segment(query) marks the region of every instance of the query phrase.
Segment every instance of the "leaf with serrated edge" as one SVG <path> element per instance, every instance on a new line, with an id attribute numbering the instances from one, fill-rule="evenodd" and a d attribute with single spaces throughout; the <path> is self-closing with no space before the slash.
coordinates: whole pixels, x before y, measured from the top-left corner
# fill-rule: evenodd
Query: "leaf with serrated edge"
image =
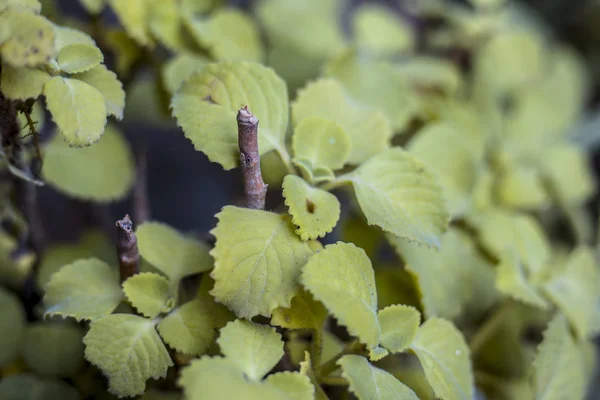
<path id="1" fill-rule="evenodd" d="M 123 89 L 122 84 L 117 78 L 116 74 L 108 69 L 103 65 L 99 65 L 87 71 L 79 74 L 74 75 L 71 77 L 80 80 L 88 84 L 98 90 L 104 98 L 107 112 L 107 115 L 113 115 L 119 120 L 123 118 L 123 112 L 125 105 L 125 93 Z"/>
<path id="2" fill-rule="evenodd" d="M 320 301 L 316 301 L 310 293 L 303 290 L 291 300 L 291 307 L 287 308 L 282 307 L 275 309 L 271 320 L 271 324 L 288 329 L 322 329 L 325 320 L 328 314 L 326 309 Z"/>
<path id="3" fill-rule="evenodd" d="M 470 358 L 470 351 L 462 335 L 452 323 L 441 318 L 433 317 L 426 321 L 418 330 L 415 339 L 410 347 L 418 357 L 424 370 L 425 374 L 437 397 L 447 400 L 471 400 L 473 396 L 473 384 L 472 368 Z"/>
<path id="4" fill-rule="evenodd" d="M 99 142 L 90 147 L 82 148 L 71 148 L 58 133 L 53 137 L 45 148 L 45 154 L 42 175 L 47 182 L 56 189 L 61 192 L 77 198 L 106 202 L 122 198 L 126 196 L 134 182 L 135 172 L 134 161 L 127 141 L 119 131 L 109 126 Z"/>
<path id="5" fill-rule="evenodd" d="M 161 313 L 166 313 L 172 309 L 175 301 L 172 297 L 169 289 L 169 280 L 159 274 L 147 272 L 134 275 L 123 282 L 123 292 L 132 305 L 143 315 L 150 318 L 154 318 Z"/>
<path id="6" fill-rule="evenodd" d="M 415 43 L 415 36 L 413 32 L 413 28 L 402 18 L 398 18 L 391 10 L 386 7 L 375 4 L 364 4 L 355 11 L 352 20 L 353 31 L 358 47 L 362 50 L 378 55 L 393 55 L 411 49 Z"/>
<path id="7" fill-rule="evenodd" d="M 391 374 L 381 369 L 374 367 L 363 357 L 356 355 L 345 355 L 336 363 L 342 367 L 342 376 L 348 381 L 350 390 L 357 396 L 359 400 L 369 400 L 373 399 L 382 400 L 394 400 L 398 399 L 407 400 L 418 400 L 417 395 L 408 387 Z"/>
<path id="8" fill-rule="evenodd" d="M 84 44 L 73 44 L 64 47 L 58 55 L 57 60 L 60 70 L 70 74 L 83 72 L 91 69 L 99 65 L 103 62 L 104 58 L 100 49 L 95 46 Z"/>
<path id="9" fill-rule="evenodd" d="M 79 30 L 57 25 L 53 26 L 56 37 L 54 42 L 55 52 L 58 54 L 64 47 L 75 44 L 84 44 L 92 46 L 96 46 L 95 41 L 87 34 Z"/>
<path id="10" fill-rule="evenodd" d="M 549 324 L 547 329 L 544 333 L 544 339 L 538 348 L 538 352 L 534 361 L 534 383 L 536 400 L 580 399 L 585 397 L 585 375 L 583 369 L 583 361 L 563 315 L 557 314 Z"/>
<path id="11" fill-rule="evenodd" d="M 162 75 L 163 83 L 169 93 L 174 94 L 179 90 L 184 82 L 195 73 L 202 70 L 210 61 L 205 57 L 194 54 L 182 53 L 167 61 L 161 71 Z"/>
<path id="12" fill-rule="evenodd" d="M 2 313 L 0 313 L 0 367 L 4 367 L 12 362 L 20 352 L 22 343 L 23 333 L 25 329 L 26 317 L 25 312 L 21 303 L 17 297 L 4 288 L 0 287 L 0 304 L 2 304 Z"/>
<path id="13" fill-rule="evenodd" d="M 324 190 L 310 186 L 301 178 L 295 175 L 288 175 L 284 178 L 283 185 L 283 196 L 289 212 L 292 217 L 292 223 L 297 227 L 296 232 L 304 241 L 321 237 L 332 231 L 340 217 L 341 207 L 339 202 L 336 196 Z"/>
<path id="14" fill-rule="evenodd" d="M 381 112 L 366 108 L 355 101 L 344 89 L 339 82 L 333 79 L 321 79 L 310 83 L 299 92 L 292 106 L 293 125 L 298 126 L 307 117 L 321 117 L 332 121 L 340 125 L 345 132 L 350 142 L 350 154 L 347 161 L 352 164 L 358 164 L 364 161 L 387 148 L 391 134 L 391 129 L 385 117 Z"/>
<path id="15" fill-rule="evenodd" d="M 400 237 L 438 248 L 441 246 L 441 236 L 446 229 L 449 217 L 445 205 L 442 190 L 432 174 L 426 169 L 425 165 L 414 156 L 398 147 L 384 151 L 367 161 L 349 175 L 349 179 L 353 184 L 359 204 L 370 225 L 379 225 L 383 230 Z"/>
<path id="16" fill-rule="evenodd" d="M 50 79 L 50 75 L 46 72 L 38 69 L 18 68 L 14 68 L 7 64 L 3 64 L 2 69 L 0 88 L 5 96 L 11 99 L 25 100 L 29 98 L 36 98 L 42 94 L 46 82 Z"/>
<path id="17" fill-rule="evenodd" d="M 495 285 L 498 290 L 514 298 L 532 306 L 544 309 L 548 309 L 548 302 L 539 294 L 537 290 L 527 279 L 526 273 L 523 266 L 514 251 L 507 251 L 497 268 Z"/>
<path id="18" fill-rule="evenodd" d="M 383 347 L 392 352 L 401 352 L 410 346 L 417 332 L 421 317 L 419 311 L 410 306 L 400 305 L 393 305 L 383 309 L 378 312 L 378 320 L 381 327 L 381 337 L 380 342 Z"/>
<path id="19" fill-rule="evenodd" d="M 110 5 L 128 34 L 140 44 L 144 46 L 152 44 L 147 24 L 150 11 L 152 8 L 151 0 L 129 0 L 125 1 L 121 0 L 109 0 Z"/>
<path id="20" fill-rule="evenodd" d="M 313 253 L 308 245 L 295 234 L 289 216 L 283 216 L 264 211 L 227 206 L 216 216 L 220 222 L 211 232 L 216 238 L 216 246 L 210 251 L 215 261 L 215 267 L 211 275 L 215 281 L 215 285 L 211 293 L 217 301 L 227 306 L 239 317 L 250 318 L 256 315 L 270 316 L 273 309 L 280 307 L 289 307 L 298 287 L 298 280 L 302 267 Z"/>
<path id="21" fill-rule="evenodd" d="M 381 334 L 379 323 L 377 319 L 377 296 L 373 269 L 370 261 L 363 250 L 352 244 L 339 242 L 327 246 L 321 251 L 312 256 L 304 267 L 301 280 L 305 288 L 318 300 L 322 302 L 336 319 L 342 324 L 346 326 L 350 334 L 357 337 L 371 348 L 378 345 Z"/>
<path id="22" fill-rule="evenodd" d="M 52 24 L 44 17 L 25 11 L 11 8 L 0 13 L 0 26 L 2 26 L 0 53 L 3 62 L 14 67 L 34 67 L 49 62 L 54 55 L 54 49 L 53 47 L 55 36 Z"/>
<path id="23" fill-rule="evenodd" d="M 226 171 L 239 165 L 239 154 L 236 115 L 241 107 L 246 106 L 259 119 L 258 140 L 259 150 L 261 155 L 275 149 L 282 153 L 286 151 L 284 142 L 288 121 L 288 96 L 285 82 L 271 69 L 257 63 L 228 61 L 215 64 L 209 64 L 198 73 L 193 75 L 173 98 L 171 105 L 178 124 L 197 149 L 206 154 L 211 161 L 220 163 Z"/>
<path id="24" fill-rule="evenodd" d="M 100 92 L 88 84 L 78 80 L 57 76 L 47 82 L 44 89 L 48 109 L 58 127 L 69 143 L 74 146 L 87 146 L 98 141 L 103 133 L 106 123 L 106 108 L 104 98 Z"/>
<path id="25" fill-rule="evenodd" d="M 310 379 L 306 376 L 295 372 L 285 371 L 269 375 L 265 380 L 265 383 L 277 388 L 286 394 L 286 398 L 293 400 L 313 400 L 315 395 L 315 387 L 310 383 Z"/>
<path id="26" fill-rule="evenodd" d="M 592 249 L 587 247 L 578 247 L 570 254 L 563 268 L 554 275 L 543 287 L 544 291 L 553 303 L 562 311 L 573 326 L 578 337 L 583 338 L 590 337 L 598 333 L 599 329 L 597 316 L 600 291 L 600 273 Z"/>
<path id="27" fill-rule="evenodd" d="M 276 332 L 274 328 L 267 326 L 257 324 L 244 320 L 238 320 L 231 322 L 221 329 L 219 337 L 217 341 L 223 354 L 228 358 L 232 360 L 235 365 L 242 370 L 249 379 L 256 381 L 260 381 L 266 373 L 270 371 L 281 358 L 284 354 L 283 347 L 283 342 L 280 334 Z"/>
<path id="28" fill-rule="evenodd" d="M 109 392 L 121 397 L 138 395 L 144 392 L 147 380 L 151 378 L 156 379 L 165 377 L 168 369 L 173 363 L 166 348 L 155 329 L 155 321 L 134 315 L 124 314 L 113 314 L 94 321 L 91 326 L 83 341 L 86 346 L 85 355 L 86 359 L 103 371 L 108 378 Z"/>
<path id="29" fill-rule="evenodd" d="M 93 320 L 111 314 L 124 297 L 119 284 L 116 270 L 102 261 L 95 259 L 83 259 L 65 266 L 53 275 L 46 287 L 46 294 L 44 298 L 45 315 L 56 315 L 69 316 L 79 320 Z"/>
<path id="30" fill-rule="evenodd" d="M 0 398 L 12 400 L 42 400 L 49 399 L 76 400 L 80 399 L 79 392 L 72 386 L 59 379 L 52 379 L 42 378 L 33 374 L 27 373 L 13 375 L 6 375 L 0 382 Z"/>

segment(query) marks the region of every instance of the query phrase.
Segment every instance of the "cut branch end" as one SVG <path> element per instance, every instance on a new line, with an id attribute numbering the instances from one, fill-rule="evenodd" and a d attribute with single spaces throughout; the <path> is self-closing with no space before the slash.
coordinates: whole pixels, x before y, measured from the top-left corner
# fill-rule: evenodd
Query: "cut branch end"
<path id="1" fill-rule="evenodd" d="M 123 219 L 116 222 L 117 230 L 117 241 L 116 248 L 120 269 L 120 278 L 122 282 L 139 273 L 139 254 L 136 235 L 133 230 L 133 224 L 128 214 Z"/>
<path id="2" fill-rule="evenodd" d="M 258 148 L 258 119 L 249 111 L 247 105 L 239 110 L 237 115 L 238 133 L 238 142 L 240 153 L 240 165 L 242 170 L 244 185 L 244 190 L 247 208 L 264 210 L 267 187 L 263 180 L 260 168 L 260 154 Z"/>

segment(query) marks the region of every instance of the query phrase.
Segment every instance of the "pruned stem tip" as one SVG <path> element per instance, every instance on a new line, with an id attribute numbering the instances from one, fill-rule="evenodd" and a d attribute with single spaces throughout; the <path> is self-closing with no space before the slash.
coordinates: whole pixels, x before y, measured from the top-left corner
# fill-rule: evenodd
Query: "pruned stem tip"
<path id="1" fill-rule="evenodd" d="M 264 209 L 267 186 L 264 182 L 261 174 L 260 163 L 260 154 L 258 148 L 258 119 L 245 106 L 239 110 L 237 115 L 238 133 L 238 141 L 240 153 L 240 163 L 242 171 L 244 184 L 244 190 L 246 201 L 246 207 L 253 209 Z"/>
<path id="2" fill-rule="evenodd" d="M 120 278 L 122 282 L 139 273 L 139 254 L 136 235 L 133 230 L 133 224 L 128 214 L 123 219 L 116 222 L 117 230 L 117 241 L 116 248 L 120 269 Z"/>

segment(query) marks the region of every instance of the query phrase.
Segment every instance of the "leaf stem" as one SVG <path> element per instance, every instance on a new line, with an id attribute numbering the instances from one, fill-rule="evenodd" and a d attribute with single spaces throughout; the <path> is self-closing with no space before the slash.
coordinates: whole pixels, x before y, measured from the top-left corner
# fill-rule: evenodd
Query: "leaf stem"
<path id="1" fill-rule="evenodd" d="M 320 379 L 327 376 L 338 368 L 337 361 L 344 356 L 350 354 L 363 354 L 365 351 L 365 346 L 357 339 L 346 345 L 344 349 L 338 354 L 330 360 L 319 366 L 317 374 Z"/>
<path id="2" fill-rule="evenodd" d="M 320 365 L 322 353 L 322 326 L 313 330 L 313 336 L 311 346 L 311 360 L 314 365 Z"/>
<path id="3" fill-rule="evenodd" d="M 258 120 L 245 106 L 239 110 L 237 115 L 238 133 L 238 142 L 240 153 L 240 163 L 243 176 L 246 204 L 247 208 L 263 210 L 265 206 L 265 201 L 268 185 L 264 184 L 260 168 L 260 154 L 258 148 Z"/>
<path id="4" fill-rule="evenodd" d="M 276 150 L 277 154 L 279 155 L 285 166 L 289 174 L 294 174 L 296 176 L 297 172 L 285 147 L 277 147 Z"/>
<path id="5" fill-rule="evenodd" d="M 133 276 L 139 273 L 139 254 L 136 235 L 133 230 L 133 224 L 128 214 L 123 219 L 116 222 L 117 230 L 117 241 L 116 248 L 120 269 L 120 275 L 121 283 Z"/>
<path id="6" fill-rule="evenodd" d="M 324 183 L 324 184 L 320 185 L 320 189 L 327 190 L 325 191 L 330 191 L 337 188 L 342 186 L 352 181 L 351 174 L 343 174 L 330 181 Z"/>

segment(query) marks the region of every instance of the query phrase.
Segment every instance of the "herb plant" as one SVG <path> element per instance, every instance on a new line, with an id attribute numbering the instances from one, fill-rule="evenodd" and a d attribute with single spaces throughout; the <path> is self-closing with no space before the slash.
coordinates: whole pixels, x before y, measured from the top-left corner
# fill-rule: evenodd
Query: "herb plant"
<path id="1" fill-rule="evenodd" d="M 86 24 L 64 17 L 50 0 L 0 0 L 0 131 L 3 153 L 0 288 L 0 399 L 60 399 L 132 397 L 147 399 L 475 399 L 581 399 L 586 395 L 595 365 L 594 339 L 600 331 L 600 275 L 588 202 L 596 189 L 585 151 L 568 135 L 585 108 L 590 77 L 580 56 L 552 37 L 524 9 L 501 0 L 471 0 L 470 4 L 428 0 L 403 9 L 367 2 L 351 9 L 344 0 L 260 0 L 244 11 L 217 0 L 79 0 L 90 16 Z M 211 161 L 242 177 L 243 202 L 222 207 L 210 236 L 199 237 L 151 219 L 146 190 L 143 151 L 132 151 L 121 130 L 128 119 L 137 124 L 136 108 L 155 124 L 175 122 L 194 146 Z M 96 205 L 133 197 L 132 215 L 117 221 L 108 233 L 90 229 L 74 242 L 60 243 L 47 236 L 42 226 L 37 191 L 44 183 L 68 197 Z M 558 221 L 567 221 L 568 232 L 554 230 Z M 41 302 L 29 301 L 32 291 L 42 297 Z"/>

